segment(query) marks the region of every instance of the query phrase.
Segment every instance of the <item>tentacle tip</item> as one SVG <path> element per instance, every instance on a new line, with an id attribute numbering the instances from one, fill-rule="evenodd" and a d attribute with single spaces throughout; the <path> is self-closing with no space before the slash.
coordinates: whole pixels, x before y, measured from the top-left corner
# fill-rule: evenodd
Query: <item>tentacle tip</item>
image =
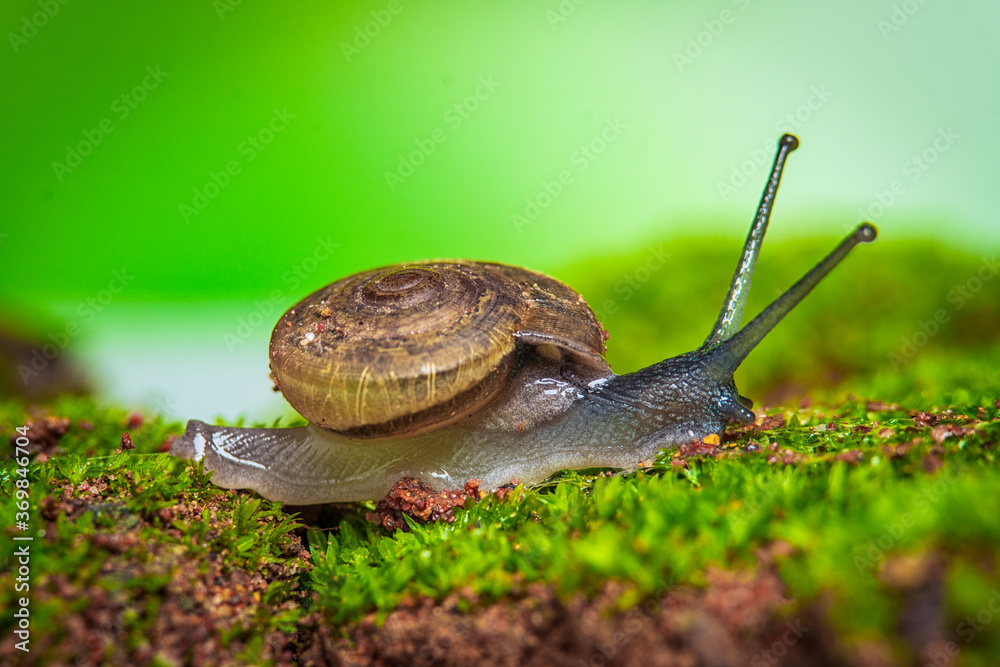
<path id="1" fill-rule="evenodd" d="M 796 150 L 799 146 L 799 141 L 797 137 L 789 133 L 786 133 L 780 138 L 779 143 L 779 147 L 786 147 L 790 151 Z"/>
<path id="2" fill-rule="evenodd" d="M 875 240 L 877 236 L 877 229 L 871 223 L 865 222 L 857 227 L 853 235 L 857 242 L 869 243 Z"/>
<path id="3" fill-rule="evenodd" d="M 736 394 L 725 399 L 722 404 L 723 412 L 728 418 L 737 420 L 746 425 L 752 424 L 756 421 L 756 417 L 755 413 L 742 403 L 745 398 Z"/>
<path id="4" fill-rule="evenodd" d="M 744 408 L 736 415 L 736 419 L 740 421 L 744 426 L 748 426 L 754 424 L 756 421 L 756 414 L 751 410 Z"/>

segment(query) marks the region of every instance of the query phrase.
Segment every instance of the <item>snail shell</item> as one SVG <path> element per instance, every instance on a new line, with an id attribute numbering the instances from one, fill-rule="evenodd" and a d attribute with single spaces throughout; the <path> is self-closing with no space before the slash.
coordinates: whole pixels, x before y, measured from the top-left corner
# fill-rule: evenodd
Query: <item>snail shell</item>
<path id="1" fill-rule="evenodd" d="M 362 439 L 409 436 L 456 423 L 491 402 L 505 385 L 517 361 L 518 344 L 542 346 L 542 353 L 610 373 L 605 360 L 605 333 L 581 295 L 549 276 L 518 267 L 472 261 L 436 261 L 384 267 L 349 276 L 321 289 L 298 302 L 277 323 L 270 341 L 271 372 L 276 384 L 290 404 L 311 423 L 346 436 Z"/>

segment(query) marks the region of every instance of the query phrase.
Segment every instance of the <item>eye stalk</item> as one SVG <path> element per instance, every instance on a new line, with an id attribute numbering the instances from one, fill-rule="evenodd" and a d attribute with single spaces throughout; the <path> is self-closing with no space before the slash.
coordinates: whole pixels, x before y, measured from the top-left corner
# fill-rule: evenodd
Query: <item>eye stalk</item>
<path id="1" fill-rule="evenodd" d="M 799 140 L 794 135 L 786 134 L 778 140 L 778 150 L 773 163 L 768 181 L 762 194 L 755 216 L 744 245 L 742 254 L 735 271 L 725 300 L 715 325 L 702 347 L 709 348 L 731 337 L 739 328 L 750 285 L 765 233 L 767 229 L 786 161 L 790 153 L 799 147 Z"/>
<path id="2" fill-rule="evenodd" d="M 721 361 L 721 377 L 729 377 L 749 354 L 778 323 L 835 267 L 858 245 L 874 241 L 877 235 L 877 230 L 872 224 L 867 222 L 860 225 L 849 235 L 825 258 L 735 335 L 711 352 Z"/>
<path id="3" fill-rule="evenodd" d="M 698 352 L 707 352 L 712 361 L 713 375 L 723 381 L 729 378 L 747 356 L 763 339 L 813 288 L 859 244 L 873 242 L 877 236 L 877 229 L 869 222 L 862 223 L 825 258 L 741 330 L 739 326 L 764 235 L 768 225 L 787 156 L 800 145 L 795 135 L 784 134 L 778 142 L 778 150 L 766 185 L 720 314 L 714 328 Z"/>

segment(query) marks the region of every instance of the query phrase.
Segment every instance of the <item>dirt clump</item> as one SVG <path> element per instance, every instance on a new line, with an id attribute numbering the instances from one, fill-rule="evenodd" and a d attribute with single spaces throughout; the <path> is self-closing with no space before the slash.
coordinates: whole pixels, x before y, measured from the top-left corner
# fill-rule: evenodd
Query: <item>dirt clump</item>
<path id="1" fill-rule="evenodd" d="M 443 521 L 449 523 L 455 522 L 454 507 L 464 507 L 467 502 L 477 502 L 486 495 L 480 489 L 480 480 L 471 478 L 462 489 L 436 491 L 416 478 L 404 477 L 391 488 L 384 499 L 379 502 L 375 511 L 366 515 L 368 520 L 391 531 L 397 530 L 410 531 L 404 515 L 424 523 Z"/>
<path id="2" fill-rule="evenodd" d="M 10 438 L 11 451 L 19 439 L 23 443 L 22 437 L 29 440 L 27 447 L 21 447 L 36 455 L 44 455 L 42 462 L 58 451 L 58 444 L 61 439 L 68 431 L 70 427 L 70 421 L 67 417 L 49 416 L 38 419 L 28 419 L 26 423 L 27 430 L 23 437 L 19 432 L 13 433 Z"/>

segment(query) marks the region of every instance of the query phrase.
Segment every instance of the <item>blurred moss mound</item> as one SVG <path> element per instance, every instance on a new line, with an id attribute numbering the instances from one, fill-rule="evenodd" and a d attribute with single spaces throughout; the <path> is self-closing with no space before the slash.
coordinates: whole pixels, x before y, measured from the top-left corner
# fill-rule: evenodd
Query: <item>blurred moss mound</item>
<path id="1" fill-rule="evenodd" d="M 757 402 L 789 400 L 837 391 L 908 402 L 916 406 L 943 397 L 964 401 L 994 394 L 1000 382 L 1000 267 L 996 251 L 973 254 L 932 242 L 881 238 L 873 244 L 860 247 L 788 316 L 749 357 L 737 374 L 738 387 Z M 568 267 L 557 276 L 583 293 L 609 331 L 608 360 L 617 373 L 629 372 L 664 358 L 693 349 L 703 342 L 718 314 L 740 252 L 739 241 L 701 238 L 654 243 L 633 252 L 584 260 Z M 822 258 L 838 242 L 834 237 L 766 242 L 759 260 L 743 322 L 748 322 Z"/>

